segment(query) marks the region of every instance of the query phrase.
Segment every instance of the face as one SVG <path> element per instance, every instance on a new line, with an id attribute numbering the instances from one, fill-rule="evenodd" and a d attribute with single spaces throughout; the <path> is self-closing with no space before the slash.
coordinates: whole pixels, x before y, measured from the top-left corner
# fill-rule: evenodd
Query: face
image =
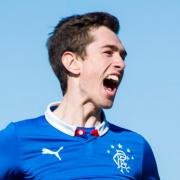
<path id="1" fill-rule="evenodd" d="M 87 100 L 92 102 L 97 108 L 109 108 L 112 106 L 117 90 L 122 78 L 125 65 L 124 61 L 126 54 L 126 52 L 120 41 L 115 33 L 109 29 L 103 26 L 102 26 L 97 29 L 92 30 L 90 34 L 94 37 L 94 41 L 86 47 L 86 56 L 82 62 L 82 66 L 80 76 L 80 90 L 83 95 Z"/>

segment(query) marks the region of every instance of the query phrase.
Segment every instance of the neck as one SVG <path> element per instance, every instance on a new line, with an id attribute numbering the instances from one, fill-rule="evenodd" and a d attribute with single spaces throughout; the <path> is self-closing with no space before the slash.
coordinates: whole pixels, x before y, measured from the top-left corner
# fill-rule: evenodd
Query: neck
<path id="1" fill-rule="evenodd" d="M 81 127 L 93 127 L 101 122 L 101 109 L 99 109 L 90 101 L 89 101 L 85 98 L 79 97 L 76 95 L 71 96 L 67 94 L 66 94 L 58 107 L 54 112 L 55 115 L 65 122 L 69 124 Z"/>

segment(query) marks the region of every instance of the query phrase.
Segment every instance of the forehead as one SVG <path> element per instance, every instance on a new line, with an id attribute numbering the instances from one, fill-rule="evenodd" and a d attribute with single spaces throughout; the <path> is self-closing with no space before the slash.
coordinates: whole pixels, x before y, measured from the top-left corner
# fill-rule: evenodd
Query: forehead
<path id="1" fill-rule="evenodd" d="M 105 45 L 109 45 L 116 46 L 119 50 L 124 49 L 124 48 L 120 40 L 116 34 L 108 28 L 104 26 L 102 26 L 96 29 L 92 29 L 90 32 L 91 37 L 92 36 L 94 41 L 89 45 L 91 46 L 95 46 L 97 48 L 101 48 L 107 46 Z"/>

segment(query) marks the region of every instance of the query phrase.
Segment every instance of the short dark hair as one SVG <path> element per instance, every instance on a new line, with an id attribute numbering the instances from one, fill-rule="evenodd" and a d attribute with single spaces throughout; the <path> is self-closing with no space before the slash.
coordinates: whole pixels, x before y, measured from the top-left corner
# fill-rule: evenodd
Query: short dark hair
<path id="1" fill-rule="evenodd" d="M 86 55 L 86 46 L 92 42 L 93 42 L 93 37 L 91 37 L 89 33 L 92 28 L 97 28 L 101 26 L 105 26 L 117 34 L 119 30 L 119 23 L 118 19 L 114 16 L 108 13 L 104 12 L 90 12 L 92 13 L 88 13 L 81 15 L 75 15 L 65 18 L 64 18 L 55 26 L 54 30 L 50 35 L 49 40 L 48 38 L 47 44 L 49 59 L 50 64 L 60 83 L 63 95 L 66 93 L 67 89 L 67 76 L 68 72 L 67 71 L 63 65 L 61 59 L 62 56 L 65 51 L 70 51 L 74 53 L 78 56 L 82 58 Z"/>

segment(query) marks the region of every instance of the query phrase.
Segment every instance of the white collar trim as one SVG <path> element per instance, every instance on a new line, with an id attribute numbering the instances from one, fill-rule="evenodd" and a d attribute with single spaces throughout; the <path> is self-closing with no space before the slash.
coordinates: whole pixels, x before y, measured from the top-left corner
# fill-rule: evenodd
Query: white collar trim
<path id="1" fill-rule="evenodd" d="M 50 103 L 47 107 L 46 111 L 45 112 L 45 117 L 49 124 L 50 124 L 54 127 L 62 132 L 71 136 L 75 136 L 75 131 L 77 128 L 77 126 L 71 125 L 66 123 L 60 119 L 54 114 L 53 113 L 51 109 L 52 107 L 56 107 L 61 103 L 59 102 L 52 102 L 54 103 Z M 105 114 L 104 117 L 103 122 L 94 127 L 98 131 L 99 135 L 100 136 L 104 135 L 109 129 L 109 126 L 107 121 L 105 117 Z"/>

